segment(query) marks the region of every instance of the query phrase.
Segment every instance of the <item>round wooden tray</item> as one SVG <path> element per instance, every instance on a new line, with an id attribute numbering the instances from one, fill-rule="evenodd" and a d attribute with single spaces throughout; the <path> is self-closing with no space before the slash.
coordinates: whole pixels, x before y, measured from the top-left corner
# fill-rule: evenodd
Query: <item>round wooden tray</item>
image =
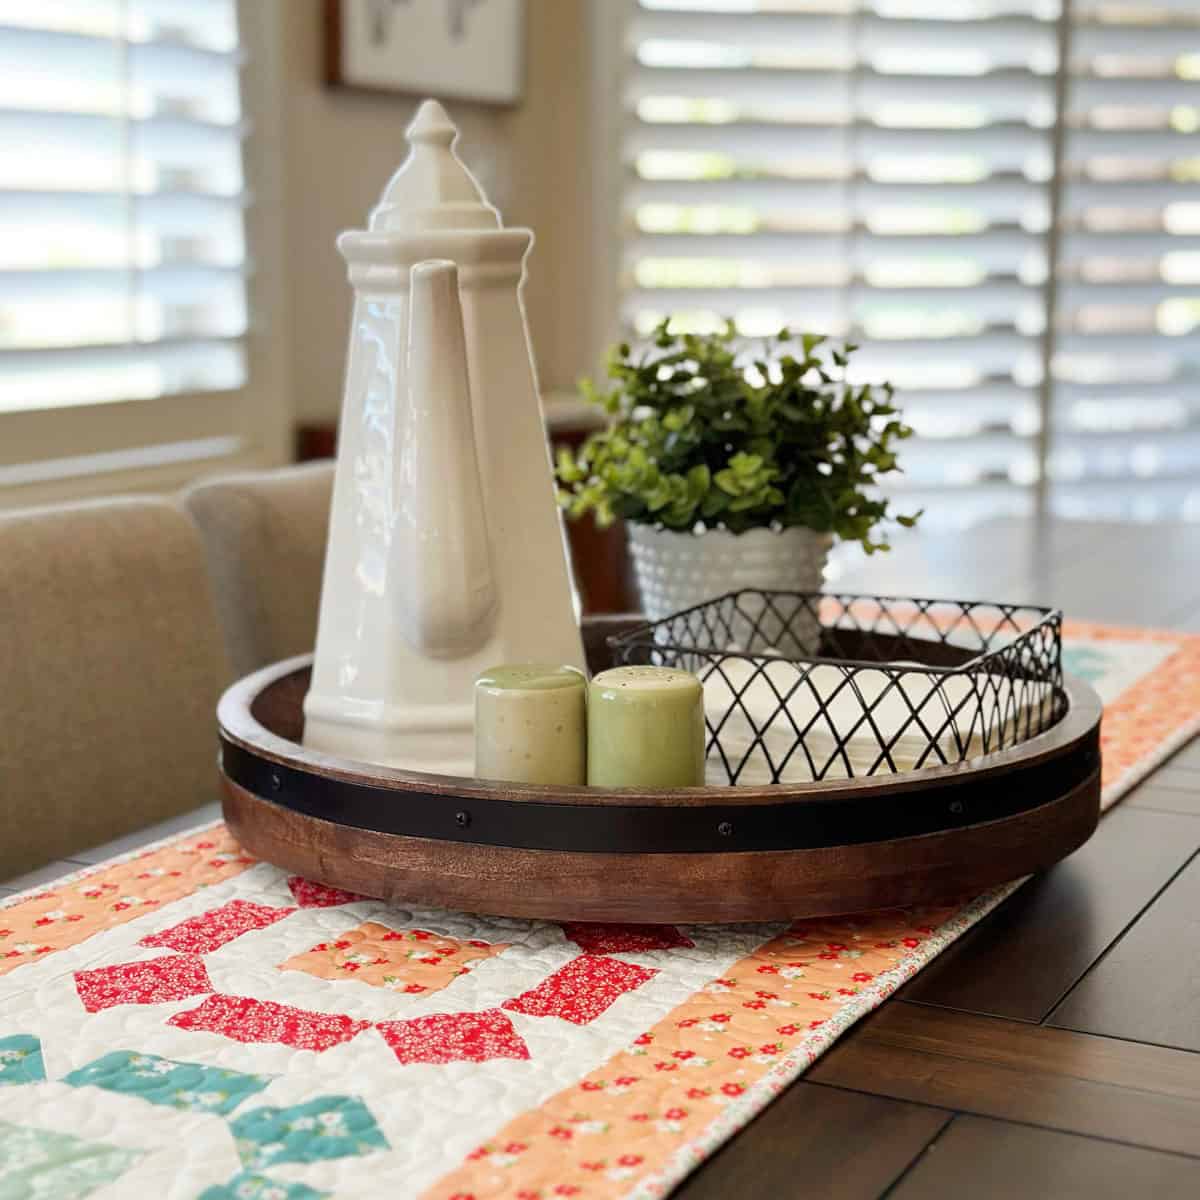
<path id="1" fill-rule="evenodd" d="M 397 902 L 523 917 L 647 923 L 733 922 L 789 919 L 952 899 L 1048 867 L 1081 845 L 1096 827 L 1100 798 L 1099 698 L 1086 683 L 1068 678 L 1066 716 L 1049 730 L 1013 748 L 965 763 L 898 774 L 798 785 L 690 788 L 658 792 L 529 786 L 401 771 L 318 754 L 300 745 L 310 660 L 306 656 L 270 666 L 232 686 L 219 703 L 225 820 L 241 844 L 263 859 L 327 885 Z M 621 626 L 600 619 L 584 629 L 592 667 L 605 666 L 604 634 Z"/>

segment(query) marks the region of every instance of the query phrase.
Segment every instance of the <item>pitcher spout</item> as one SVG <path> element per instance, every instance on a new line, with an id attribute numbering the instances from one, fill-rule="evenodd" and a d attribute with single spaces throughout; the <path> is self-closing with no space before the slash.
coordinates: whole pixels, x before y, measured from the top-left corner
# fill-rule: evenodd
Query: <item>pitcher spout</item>
<path id="1" fill-rule="evenodd" d="M 400 596 L 399 629 L 411 649 L 428 657 L 463 658 L 486 644 L 495 627 L 498 601 L 473 424 L 465 338 L 455 263 L 445 260 L 417 262 L 410 270 L 410 303 L 406 352 L 407 395 L 397 397 L 393 494 L 394 502 L 391 575 Z"/>

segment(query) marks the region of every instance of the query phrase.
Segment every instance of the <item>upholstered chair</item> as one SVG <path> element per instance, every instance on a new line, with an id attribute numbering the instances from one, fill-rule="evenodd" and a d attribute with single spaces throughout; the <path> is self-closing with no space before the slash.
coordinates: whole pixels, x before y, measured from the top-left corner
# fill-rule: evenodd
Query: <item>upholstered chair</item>
<path id="1" fill-rule="evenodd" d="M 322 462 L 272 471 L 232 475 L 201 482 L 184 493 L 183 503 L 201 529 L 229 654 L 237 675 L 246 674 L 266 664 L 313 650 L 333 481 L 333 463 Z"/>
<path id="2" fill-rule="evenodd" d="M 200 534 L 179 506 L 166 499 L 135 498 L 0 513 L 0 880 L 214 801 L 219 796 L 214 708 L 231 676 L 210 588 Z"/>

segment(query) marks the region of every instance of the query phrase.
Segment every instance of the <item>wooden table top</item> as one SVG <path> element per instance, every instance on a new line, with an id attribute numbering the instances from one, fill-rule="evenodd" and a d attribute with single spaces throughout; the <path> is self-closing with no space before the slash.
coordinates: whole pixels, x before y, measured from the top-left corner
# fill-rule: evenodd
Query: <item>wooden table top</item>
<path id="1" fill-rule="evenodd" d="M 814 1068 L 675 1192 L 688 1200 L 726 1200 L 730 1197 L 927 1198 L 1153 1197 L 1158 1200 L 1200 1198 L 1200 741 L 1195 741 L 1122 801 L 1087 845 L 1053 870 L 1029 883 L 836 1045 Z M 953 536 L 917 535 L 832 582 L 836 589 L 1056 604 L 1070 617 L 1200 632 L 1200 526 L 1051 523 L 1039 532 L 1031 523 L 1008 521 Z M 220 814 L 216 805 L 8 882 L 0 891 L 37 884 Z"/>

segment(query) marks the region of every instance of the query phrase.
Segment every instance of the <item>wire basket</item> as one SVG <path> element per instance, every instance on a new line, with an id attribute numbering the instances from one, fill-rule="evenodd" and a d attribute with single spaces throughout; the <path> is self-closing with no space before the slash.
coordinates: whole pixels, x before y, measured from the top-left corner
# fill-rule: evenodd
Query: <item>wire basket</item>
<path id="1" fill-rule="evenodd" d="M 841 779 L 959 763 L 1015 745 L 1052 727 L 1067 711 L 1061 664 L 1061 612 L 1033 606 L 886 596 L 784 592 L 743 589 L 608 639 L 616 663 L 673 666 L 696 673 L 704 683 L 707 728 L 707 779 L 714 784 L 753 785 Z"/>

